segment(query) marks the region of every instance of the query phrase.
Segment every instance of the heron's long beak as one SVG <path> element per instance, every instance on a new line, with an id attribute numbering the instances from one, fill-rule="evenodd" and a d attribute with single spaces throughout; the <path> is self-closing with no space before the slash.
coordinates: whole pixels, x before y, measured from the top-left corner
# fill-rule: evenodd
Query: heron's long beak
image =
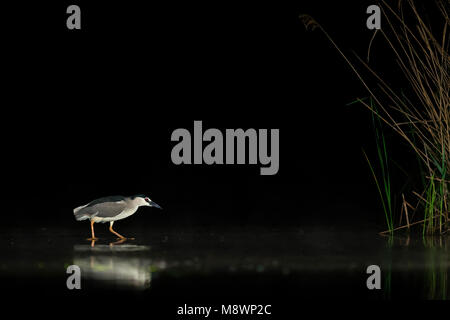
<path id="1" fill-rule="evenodd" d="M 152 207 L 156 207 L 157 208 L 162 209 L 160 206 L 153 201 L 150 201 L 150 206 Z"/>

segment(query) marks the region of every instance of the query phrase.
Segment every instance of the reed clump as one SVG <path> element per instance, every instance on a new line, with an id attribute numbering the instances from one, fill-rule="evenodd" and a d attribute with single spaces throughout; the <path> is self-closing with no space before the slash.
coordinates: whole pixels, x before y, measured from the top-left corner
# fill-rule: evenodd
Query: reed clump
<path id="1" fill-rule="evenodd" d="M 370 95 L 370 99 L 358 99 L 358 102 L 370 110 L 377 119 L 390 128 L 407 144 L 419 160 L 420 164 L 417 174 L 423 177 L 421 186 L 416 186 L 406 195 L 402 194 L 402 202 L 400 212 L 402 224 L 394 226 L 390 199 L 391 195 L 390 183 L 383 168 L 381 177 L 377 177 L 371 165 L 371 171 L 374 175 L 383 201 L 388 229 L 381 233 L 392 233 L 397 230 L 421 227 L 422 235 L 448 232 L 450 225 L 449 219 L 450 203 L 450 75 L 449 36 L 448 36 L 450 0 L 436 0 L 434 8 L 435 12 L 431 24 L 425 18 L 425 13 L 419 10 L 413 0 L 406 0 L 397 2 L 395 7 L 384 1 L 378 2 L 382 15 L 382 28 L 375 31 L 369 45 L 367 57 L 363 59 L 359 56 L 352 58 L 343 53 L 339 47 L 317 21 L 307 15 L 299 16 L 307 28 L 320 29 L 352 69 Z M 379 37 L 384 40 L 391 53 L 391 58 L 395 60 L 404 77 L 403 87 L 399 89 L 391 84 L 391 79 L 386 79 L 370 65 L 370 57 L 374 40 Z M 384 141 L 377 142 L 377 148 L 385 148 L 377 154 L 387 163 L 387 153 Z M 357 65 L 364 65 L 365 75 L 358 71 Z M 375 85 L 369 84 L 369 76 L 372 81 Z"/>

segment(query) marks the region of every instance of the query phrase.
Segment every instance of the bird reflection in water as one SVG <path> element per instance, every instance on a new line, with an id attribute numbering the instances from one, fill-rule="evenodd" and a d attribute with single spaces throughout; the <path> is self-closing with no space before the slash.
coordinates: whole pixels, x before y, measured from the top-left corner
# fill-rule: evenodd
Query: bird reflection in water
<path id="1" fill-rule="evenodd" d="M 109 244 L 96 244 L 94 239 L 90 245 L 74 245 L 74 253 L 73 264 L 78 265 L 81 269 L 81 274 L 82 280 L 89 288 L 114 287 L 115 288 L 136 290 L 147 289 L 150 287 L 152 262 L 149 257 L 150 249 L 148 246 L 130 244 L 126 242 L 126 238 Z"/>

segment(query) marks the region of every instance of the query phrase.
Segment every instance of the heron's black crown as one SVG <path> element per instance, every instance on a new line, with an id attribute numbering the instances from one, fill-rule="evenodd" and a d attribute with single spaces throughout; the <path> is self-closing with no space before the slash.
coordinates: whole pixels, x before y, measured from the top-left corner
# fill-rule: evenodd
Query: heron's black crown
<path id="1" fill-rule="evenodd" d="M 132 200 L 138 197 L 143 198 L 144 198 L 144 199 L 148 197 L 142 194 L 137 194 L 139 195 L 135 195 L 130 197 Z"/>

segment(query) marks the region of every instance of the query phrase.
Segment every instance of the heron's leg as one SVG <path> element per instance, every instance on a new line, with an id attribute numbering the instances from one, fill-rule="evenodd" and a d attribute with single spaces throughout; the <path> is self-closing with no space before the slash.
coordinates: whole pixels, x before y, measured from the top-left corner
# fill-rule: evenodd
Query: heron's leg
<path id="1" fill-rule="evenodd" d="M 113 247 L 114 245 L 118 245 L 123 243 L 129 239 L 125 238 L 122 238 L 124 239 L 119 238 L 118 240 L 109 244 L 110 247 Z"/>
<path id="2" fill-rule="evenodd" d="M 92 237 L 87 239 L 90 240 L 96 240 L 99 239 L 95 237 L 94 228 L 94 222 L 95 221 L 91 220 L 91 233 Z"/>
<path id="3" fill-rule="evenodd" d="M 112 227 L 113 227 L 113 225 L 114 221 L 110 221 L 110 229 L 109 227 L 110 232 L 111 232 L 116 235 L 121 239 L 125 239 L 127 238 L 121 235 L 115 231 L 114 231 Z"/>

